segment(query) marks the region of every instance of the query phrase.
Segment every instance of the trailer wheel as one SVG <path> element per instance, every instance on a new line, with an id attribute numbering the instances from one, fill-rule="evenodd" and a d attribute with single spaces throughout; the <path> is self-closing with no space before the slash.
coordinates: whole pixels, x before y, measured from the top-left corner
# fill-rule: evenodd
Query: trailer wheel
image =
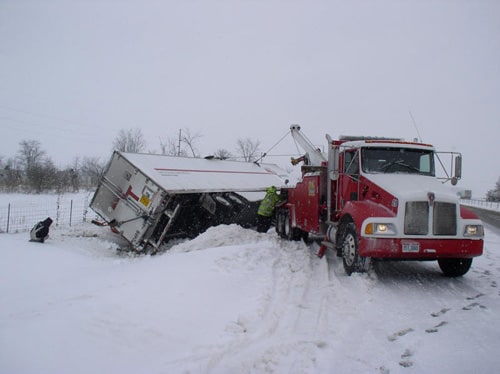
<path id="1" fill-rule="evenodd" d="M 473 258 L 453 258 L 451 259 L 438 259 L 438 263 L 440 268 L 445 276 L 452 277 L 456 277 L 461 276 L 467 273 L 471 266 Z"/>
<path id="2" fill-rule="evenodd" d="M 360 257 L 358 249 L 358 243 L 357 234 L 353 223 L 349 223 L 343 228 L 340 243 L 342 250 L 343 264 L 346 274 L 350 275 L 354 272 L 365 272 L 368 270 L 369 262 L 369 258 L 365 257 Z"/>

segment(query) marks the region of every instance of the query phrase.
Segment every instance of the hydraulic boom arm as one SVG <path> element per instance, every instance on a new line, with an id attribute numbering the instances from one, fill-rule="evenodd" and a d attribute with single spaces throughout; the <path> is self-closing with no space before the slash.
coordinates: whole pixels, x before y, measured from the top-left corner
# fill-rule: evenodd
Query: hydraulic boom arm
<path id="1" fill-rule="evenodd" d="M 300 144 L 300 145 L 306 152 L 306 157 L 308 160 L 309 165 L 314 166 L 321 166 L 323 162 L 327 161 L 325 157 L 319 149 L 314 147 L 314 146 L 310 141 L 301 131 L 299 125 L 295 124 L 296 125 L 291 125 L 290 129 L 292 136 L 296 142 Z"/>

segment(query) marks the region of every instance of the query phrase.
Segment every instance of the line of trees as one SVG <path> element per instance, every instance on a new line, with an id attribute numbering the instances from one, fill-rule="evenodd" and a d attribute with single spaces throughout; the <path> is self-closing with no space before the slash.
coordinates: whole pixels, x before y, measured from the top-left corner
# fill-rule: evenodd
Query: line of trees
<path id="1" fill-rule="evenodd" d="M 197 147 L 197 142 L 202 138 L 202 134 L 198 132 L 194 133 L 189 129 L 180 129 L 177 137 L 168 137 L 165 139 L 159 139 L 160 149 L 160 154 L 164 155 L 184 157 L 192 157 L 197 158 L 201 157 L 200 153 Z M 211 156 L 222 159 L 235 159 L 246 162 L 253 162 L 257 160 L 260 155 L 260 141 L 249 138 L 239 138 L 236 143 L 235 154 L 224 148 L 217 149 Z M 146 143 L 143 135 L 140 129 L 129 129 L 127 130 L 121 129 L 113 142 L 113 149 L 125 152 L 138 153 L 145 152 L 146 148 Z M 148 153 L 159 153 L 153 150 Z"/>
<path id="2" fill-rule="evenodd" d="M 19 143 L 19 150 L 14 157 L 5 158 L 0 155 L 0 191 L 7 192 L 15 192 L 38 193 L 52 191 L 60 193 L 65 192 L 76 192 L 81 189 L 90 190 L 96 187 L 105 170 L 108 160 L 102 160 L 97 157 L 75 157 L 70 165 L 61 169 L 57 168 L 38 140 L 24 140 Z M 160 140 L 160 152 L 151 151 L 147 153 L 159 153 L 164 155 L 188 157 L 201 157 L 197 147 L 197 142 L 203 136 L 199 133 L 194 133 L 187 129 L 179 130 L 179 136 Z M 260 153 L 260 141 L 248 138 L 238 139 L 234 156 L 229 150 L 222 148 L 216 150 L 211 156 L 222 159 L 238 159 L 247 162 L 256 161 Z M 140 129 L 121 129 L 112 143 L 112 149 L 126 152 L 137 153 L 146 152 L 146 142 Z"/>
<path id="3" fill-rule="evenodd" d="M 0 190 L 6 192 L 16 192 L 39 193 L 46 191 L 67 192 L 77 192 L 81 189 L 91 189 L 96 186 L 105 168 L 105 163 L 96 157 L 74 158 L 71 165 L 62 169 L 58 169 L 42 147 L 41 142 L 34 140 L 24 140 L 19 143 L 19 148 L 17 156 L 5 159 L 0 156 Z"/>
<path id="4" fill-rule="evenodd" d="M 39 193 L 48 191 L 63 192 L 76 192 L 81 189 L 90 190 L 95 189 L 105 170 L 108 160 L 102 160 L 97 157 L 75 157 L 70 165 L 61 169 L 57 168 L 38 140 L 24 140 L 19 143 L 19 149 L 16 156 L 8 158 L 0 157 L 0 191 L 7 192 L 16 192 Z M 160 151 L 147 151 L 149 153 L 159 153 L 164 155 L 199 158 L 201 156 L 196 143 L 202 138 L 201 133 L 194 133 L 189 129 L 181 129 L 177 136 L 159 140 Z M 239 138 L 236 143 L 234 154 L 225 148 L 218 148 L 211 156 L 221 159 L 234 159 L 247 162 L 254 162 L 260 157 L 260 141 L 249 138 Z M 146 152 L 146 142 L 141 130 L 137 129 L 121 129 L 112 143 L 112 149 L 125 152 L 138 153 Z M 487 192 L 486 201 L 500 202 L 500 177 L 495 187 Z"/>

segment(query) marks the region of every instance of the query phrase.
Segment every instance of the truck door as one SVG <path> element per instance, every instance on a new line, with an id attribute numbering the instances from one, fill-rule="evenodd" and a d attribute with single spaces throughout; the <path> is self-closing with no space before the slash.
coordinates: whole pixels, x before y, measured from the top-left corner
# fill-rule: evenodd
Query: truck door
<path id="1" fill-rule="evenodd" d="M 357 201 L 359 197 L 359 150 L 346 150 L 343 154 L 341 165 L 342 171 L 341 169 L 340 194 L 340 207 L 343 208 L 345 204 L 349 201 Z"/>

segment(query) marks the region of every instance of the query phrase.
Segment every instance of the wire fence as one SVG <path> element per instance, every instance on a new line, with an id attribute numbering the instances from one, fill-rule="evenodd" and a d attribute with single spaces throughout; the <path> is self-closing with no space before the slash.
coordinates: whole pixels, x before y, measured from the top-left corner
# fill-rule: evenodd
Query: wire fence
<path id="1" fill-rule="evenodd" d="M 53 225 L 58 226 L 68 226 L 87 221 L 87 216 L 91 214 L 89 210 L 89 205 L 90 199 L 89 194 L 84 194 L 68 198 L 63 195 L 54 196 L 52 199 L 29 201 L 19 201 L 0 206 L 0 233 L 12 233 L 28 231 L 38 222 L 50 217 L 53 221 Z"/>
<path id="2" fill-rule="evenodd" d="M 37 199 L 33 200 L 26 198 L 6 204 L 0 204 L 0 233 L 12 233 L 29 231 L 36 223 L 43 220 L 48 217 L 51 217 L 55 226 L 69 226 L 88 221 L 90 216 L 94 215 L 89 206 L 91 195 L 90 193 L 68 196 L 62 195 L 53 195 L 49 198 Z M 500 202 L 490 202 L 482 200 L 462 199 L 462 204 L 500 212 Z"/>

